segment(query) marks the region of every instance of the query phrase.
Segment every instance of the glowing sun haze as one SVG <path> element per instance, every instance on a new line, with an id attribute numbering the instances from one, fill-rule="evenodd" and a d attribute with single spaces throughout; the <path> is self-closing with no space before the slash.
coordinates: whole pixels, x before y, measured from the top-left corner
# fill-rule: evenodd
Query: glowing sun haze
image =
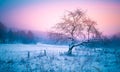
<path id="1" fill-rule="evenodd" d="M 101 31 L 105 34 L 112 34 L 120 31 L 120 1 L 116 0 L 0 0 L 0 22 L 2 22 L 7 25 L 7 26 L 16 28 L 32 30 L 43 31 L 49 31 L 53 25 L 54 26 L 56 23 L 60 22 L 61 18 L 64 14 L 65 10 L 70 10 L 70 11 L 74 10 L 78 8 L 80 8 L 85 11 L 87 15 L 98 23 L 98 27 L 100 31 Z"/>

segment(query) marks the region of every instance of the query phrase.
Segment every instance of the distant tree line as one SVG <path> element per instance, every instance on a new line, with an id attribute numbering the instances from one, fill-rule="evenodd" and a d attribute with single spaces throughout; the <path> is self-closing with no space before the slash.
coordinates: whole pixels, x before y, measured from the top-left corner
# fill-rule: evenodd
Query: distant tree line
<path id="1" fill-rule="evenodd" d="M 35 35 L 32 31 L 16 30 L 14 30 L 7 28 L 4 24 L 0 22 L 0 43 L 22 43 L 26 44 L 35 43 L 39 42 L 49 44 L 54 44 L 65 45 L 69 44 L 70 40 L 69 41 L 68 36 L 64 35 L 59 34 L 61 33 L 56 33 L 52 32 L 46 33 L 49 35 L 45 36 L 43 34 L 45 33 L 35 36 Z M 104 36 L 102 35 L 100 39 L 91 38 L 88 43 L 83 43 L 83 45 L 91 48 L 92 47 L 103 47 L 112 48 L 116 48 L 120 47 L 120 32 L 118 33 L 117 33 L 111 36 Z M 75 38 L 74 41 L 78 42 L 77 38 L 76 40 Z"/>
<path id="2" fill-rule="evenodd" d="M 48 32 L 49 33 L 45 32 L 36 32 L 39 33 L 40 34 L 35 34 L 37 33 L 33 31 L 28 30 L 30 31 L 22 30 L 17 30 L 11 29 L 6 26 L 2 23 L 0 21 L 0 43 L 21 43 L 25 44 L 38 43 L 40 42 L 41 43 L 51 44 L 64 45 L 68 43 L 68 40 L 66 41 L 67 36 L 60 37 L 60 35 L 56 33 L 52 33 Z M 56 38 L 61 38 L 61 41 L 60 42 L 56 42 Z M 49 34 L 53 36 L 57 36 L 55 37 L 51 37 L 53 38 L 49 37 Z"/>
<path id="3" fill-rule="evenodd" d="M 109 36 L 101 36 L 101 39 L 97 40 L 91 39 L 89 43 L 86 43 L 88 44 L 84 46 L 91 47 L 101 47 L 108 48 L 112 48 L 117 49 L 115 48 L 120 48 L 120 33 L 116 33 L 116 34 Z"/>
<path id="4" fill-rule="evenodd" d="M 27 44 L 31 43 L 35 43 L 35 42 L 34 33 L 33 35 L 32 31 L 31 31 L 17 30 L 17 31 L 7 28 L 4 24 L 0 23 L 0 43 L 23 43 Z"/>

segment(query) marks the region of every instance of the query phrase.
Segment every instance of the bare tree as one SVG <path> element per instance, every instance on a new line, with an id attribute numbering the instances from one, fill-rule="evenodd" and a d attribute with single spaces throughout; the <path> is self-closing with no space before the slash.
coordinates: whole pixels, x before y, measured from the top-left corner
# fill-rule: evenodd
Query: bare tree
<path id="1" fill-rule="evenodd" d="M 62 35 L 66 35 L 68 37 L 69 41 L 69 49 L 67 53 L 69 55 L 73 54 L 72 53 L 72 49 L 77 46 L 81 45 L 86 42 L 86 38 L 87 36 L 89 41 L 89 36 L 90 32 L 92 32 L 95 27 L 94 25 L 97 23 L 87 18 L 86 17 L 85 12 L 80 9 L 78 9 L 74 11 L 67 11 L 65 15 L 63 17 L 61 22 L 56 24 L 55 27 L 55 32 L 60 33 Z M 79 42 L 77 41 L 75 40 L 79 40 Z M 88 32 L 88 34 L 85 33 Z"/>

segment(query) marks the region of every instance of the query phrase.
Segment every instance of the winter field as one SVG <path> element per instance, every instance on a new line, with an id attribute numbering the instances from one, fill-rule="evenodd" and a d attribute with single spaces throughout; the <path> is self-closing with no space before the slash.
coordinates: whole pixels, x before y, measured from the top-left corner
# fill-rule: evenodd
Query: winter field
<path id="1" fill-rule="evenodd" d="M 0 44 L 0 72 L 120 72 L 120 51 L 118 48 L 117 51 L 115 49 L 111 49 L 105 48 L 107 49 L 97 48 L 90 48 L 92 49 L 82 47 L 76 48 L 73 50 L 73 54 L 74 55 L 70 56 L 65 55 L 65 52 L 67 52 L 68 48 L 67 46 L 57 45 L 38 44 L 32 44 L 28 45 L 24 44 Z"/>

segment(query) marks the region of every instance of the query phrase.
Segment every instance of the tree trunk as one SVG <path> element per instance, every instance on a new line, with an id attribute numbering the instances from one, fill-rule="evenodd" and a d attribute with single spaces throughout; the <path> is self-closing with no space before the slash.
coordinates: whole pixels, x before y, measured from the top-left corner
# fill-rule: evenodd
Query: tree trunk
<path id="1" fill-rule="evenodd" d="M 74 46 L 70 46 L 72 47 L 69 47 L 69 49 L 67 53 L 68 55 L 72 55 L 72 50 Z"/>

